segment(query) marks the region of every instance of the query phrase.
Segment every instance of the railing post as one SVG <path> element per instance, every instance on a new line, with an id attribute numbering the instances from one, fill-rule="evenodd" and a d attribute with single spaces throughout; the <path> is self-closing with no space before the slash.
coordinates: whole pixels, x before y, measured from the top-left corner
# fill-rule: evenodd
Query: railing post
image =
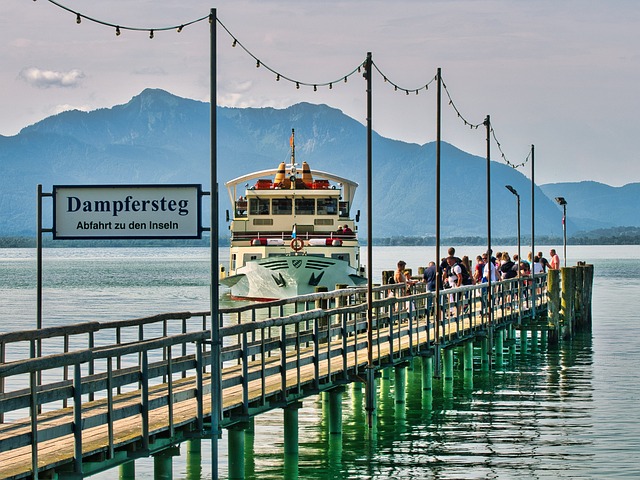
<path id="1" fill-rule="evenodd" d="M 81 365 L 77 362 L 74 366 L 73 395 L 74 400 L 73 405 L 73 410 L 74 422 L 73 426 L 74 440 L 74 472 L 78 474 L 82 474 L 82 387 L 81 382 L 82 378 L 81 373 Z"/>

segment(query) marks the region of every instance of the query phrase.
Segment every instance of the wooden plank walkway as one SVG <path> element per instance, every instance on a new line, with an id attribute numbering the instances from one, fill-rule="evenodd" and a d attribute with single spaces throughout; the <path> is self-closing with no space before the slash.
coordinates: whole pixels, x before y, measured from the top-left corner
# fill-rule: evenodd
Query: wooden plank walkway
<path id="1" fill-rule="evenodd" d="M 5 415 L 0 427 L 0 478 L 32 478 L 33 466 L 37 463 L 40 479 L 55 473 L 61 477 L 83 475 L 120 464 L 137 457 L 150 455 L 186 439 L 207 435 L 205 421 L 211 414 L 211 357 L 206 348 L 210 332 L 201 330 L 184 334 L 184 320 L 192 315 L 182 313 L 174 317 L 182 322 L 180 333 L 118 345 L 95 347 L 7 363 L 0 363 L 0 415 Z M 283 407 L 290 403 L 363 377 L 368 358 L 366 304 L 361 301 L 362 291 L 352 290 L 311 296 L 310 305 L 329 302 L 326 308 L 314 308 L 255 321 L 243 322 L 222 327 L 222 425 L 226 427 L 268 410 Z M 516 284 L 496 285 L 495 298 L 500 298 L 501 306 L 494 307 L 491 325 L 482 310 L 482 287 L 464 287 L 451 306 L 445 292 L 442 297 L 444 309 L 466 311 L 464 315 L 445 320 L 438 335 L 433 314 L 426 306 L 433 298 L 433 293 L 418 293 L 410 297 L 383 297 L 389 287 L 377 289 L 380 300 L 373 302 L 373 356 L 376 369 L 403 362 L 416 355 L 433 355 L 437 348 L 449 348 L 499 327 L 518 322 Z M 37 378 L 52 369 L 65 372 L 62 380 L 48 381 Z M 10 389 L 12 378 L 22 378 L 23 387 Z M 11 338 L 0 338 L 2 358 Z M 137 360 L 131 366 L 121 366 L 132 354 Z M 540 312 L 547 311 L 542 295 L 538 299 Z M 27 415 L 13 419 L 7 417 L 26 410 Z M 230 318 L 241 310 L 223 312 Z M 30 387 L 24 389 L 24 377 L 29 377 Z M 169 314 L 158 321 L 166 322 L 174 318 Z M 67 379 L 68 370 L 73 370 L 73 379 Z M 32 415 L 45 407 L 54 409 Z M 92 323 L 91 332 L 101 330 Z M 31 448 L 36 438 L 37 449 Z"/>

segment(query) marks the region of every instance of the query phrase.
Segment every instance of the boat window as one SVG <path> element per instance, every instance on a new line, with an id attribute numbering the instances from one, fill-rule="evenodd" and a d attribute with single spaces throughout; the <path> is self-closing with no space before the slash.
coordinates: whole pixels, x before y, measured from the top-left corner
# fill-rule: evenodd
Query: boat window
<path id="1" fill-rule="evenodd" d="M 315 200 L 311 199 L 295 198 L 295 215 L 313 215 L 315 212 Z"/>
<path id="2" fill-rule="evenodd" d="M 256 260 L 262 258 L 262 254 L 258 253 L 245 253 L 243 256 L 243 266 L 247 264 L 247 262 L 254 260 Z"/>
<path id="3" fill-rule="evenodd" d="M 331 258 L 339 260 L 342 260 L 348 263 L 349 263 L 350 259 L 349 258 L 349 253 L 332 253 L 331 256 Z"/>
<path id="4" fill-rule="evenodd" d="M 292 215 L 292 199 L 288 198 L 279 198 L 277 199 L 273 199 L 272 201 L 273 215 Z"/>
<path id="5" fill-rule="evenodd" d="M 317 212 L 318 215 L 335 215 L 337 212 L 338 202 L 337 198 L 322 198 L 318 199 Z"/>
<path id="6" fill-rule="evenodd" d="M 249 215 L 269 215 L 269 199 L 251 198 L 249 200 Z"/>

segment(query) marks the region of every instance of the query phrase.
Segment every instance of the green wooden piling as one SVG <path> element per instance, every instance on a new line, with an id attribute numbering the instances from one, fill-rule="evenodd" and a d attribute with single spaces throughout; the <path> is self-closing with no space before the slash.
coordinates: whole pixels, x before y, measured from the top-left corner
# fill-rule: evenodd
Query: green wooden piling
<path id="1" fill-rule="evenodd" d="M 481 367 L 483 371 L 490 371 L 490 360 L 491 356 L 489 354 L 489 341 L 487 336 L 481 338 L 480 343 L 481 351 L 481 355 L 480 359 L 481 363 Z"/>
<path id="2" fill-rule="evenodd" d="M 135 465 L 135 461 L 132 460 L 119 466 L 119 480 L 136 480 Z"/>
<path id="3" fill-rule="evenodd" d="M 498 367 L 503 367 L 504 351 L 504 331 L 505 330 L 501 329 L 496 332 L 495 339 L 495 344 L 496 366 Z"/>
<path id="4" fill-rule="evenodd" d="M 559 339 L 560 317 L 560 270 L 548 270 L 547 275 L 548 321 L 551 328 L 549 332 L 549 342 L 556 345 Z"/>
<path id="5" fill-rule="evenodd" d="M 228 478 L 236 480 L 245 478 L 245 465 L 244 461 L 245 453 L 245 439 L 244 424 L 237 424 L 229 427 L 228 430 Z"/>
<path id="6" fill-rule="evenodd" d="M 344 390 L 344 387 L 336 387 L 329 391 L 329 434 L 342 434 L 342 398 Z"/>
<path id="7" fill-rule="evenodd" d="M 296 402 L 286 406 L 283 410 L 284 422 L 284 454 L 297 454 L 299 451 L 299 426 L 298 417 L 299 419 L 298 411 L 302 406 L 302 402 Z"/>
<path id="8" fill-rule="evenodd" d="M 398 404 L 405 403 L 406 393 L 406 365 L 397 365 L 395 368 L 395 402 Z"/>
<path id="9" fill-rule="evenodd" d="M 474 345 L 472 340 L 470 340 L 464 343 L 464 371 L 473 371 L 473 363 Z"/>
<path id="10" fill-rule="evenodd" d="M 433 387 L 433 356 L 421 356 L 422 364 L 422 390 L 427 391 L 431 391 Z"/>
<path id="11" fill-rule="evenodd" d="M 189 480 L 200 480 L 202 475 L 201 438 L 195 438 L 187 441 L 186 479 Z"/>
<path id="12" fill-rule="evenodd" d="M 582 266 L 579 265 L 573 268 L 575 276 L 574 293 L 574 318 L 573 327 L 579 329 L 583 321 L 584 312 L 583 308 L 583 304 L 584 298 L 583 299 L 584 279 L 584 270 Z"/>
<path id="13" fill-rule="evenodd" d="M 537 352 L 538 350 L 538 330 L 534 329 L 531 332 L 531 351 L 533 352 Z"/>
<path id="14" fill-rule="evenodd" d="M 173 465 L 173 460 L 172 462 L 173 453 L 164 451 L 157 454 L 153 456 L 154 466 L 154 480 L 171 480 L 173 477 L 172 473 Z"/>
<path id="15" fill-rule="evenodd" d="M 444 375 L 444 381 L 453 381 L 453 376 L 454 370 L 453 365 L 454 361 L 453 348 L 444 348 L 443 351 Z"/>

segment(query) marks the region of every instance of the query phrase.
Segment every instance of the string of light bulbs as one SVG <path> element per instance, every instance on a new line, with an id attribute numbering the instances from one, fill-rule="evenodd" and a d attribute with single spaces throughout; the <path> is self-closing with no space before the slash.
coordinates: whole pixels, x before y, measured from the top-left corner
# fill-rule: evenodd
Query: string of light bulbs
<path id="1" fill-rule="evenodd" d="M 390 80 L 387 75 L 384 74 L 375 62 L 372 62 L 372 64 L 377 72 L 378 72 L 383 79 L 385 83 L 389 83 L 390 85 L 394 87 L 394 91 L 402 91 L 409 95 L 411 91 L 411 93 L 419 94 L 419 91 L 423 90 L 427 91 L 430 84 L 437 80 L 437 77 L 432 78 L 429 82 L 419 87 L 415 88 L 407 88 L 399 86 L 398 84 Z"/>
<path id="2" fill-rule="evenodd" d="M 242 50 L 256 62 L 256 68 L 260 68 L 261 66 L 276 76 L 276 81 L 283 80 L 294 84 L 298 90 L 301 86 L 310 87 L 317 91 L 318 87 L 327 87 L 331 90 L 335 84 L 347 83 L 349 77 L 362 71 L 366 64 L 366 60 L 362 61 L 351 71 L 338 77 L 334 81 L 312 82 L 298 80 L 282 73 L 261 61 L 258 56 L 253 53 L 241 42 L 237 38 L 217 17 L 215 20 L 233 40 L 232 47 L 240 46 Z M 211 14 L 186 22 L 170 26 L 158 27 L 139 27 L 125 26 L 101 20 L 74 10 L 54 0 L 46 0 L 50 3 L 75 15 L 77 25 L 84 19 L 97 24 L 114 28 L 116 36 L 121 35 L 122 30 L 149 32 L 149 38 L 154 39 L 154 32 L 175 30 L 179 33 L 186 27 L 207 20 L 212 23 L 213 19 Z M 374 61 L 372 65 L 385 82 L 394 87 L 394 91 L 401 91 L 408 95 L 413 92 L 417 96 L 421 90 L 427 91 L 430 84 L 437 81 L 437 76 L 419 87 L 413 88 L 403 87 L 391 80 L 382 71 Z M 485 122 L 475 123 L 469 122 L 462 114 L 454 102 L 445 82 L 441 80 L 442 84 L 450 105 L 464 124 L 472 129 L 478 129 Z M 530 158 L 531 152 L 521 164 L 513 164 L 507 159 L 497 138 L 492 125 L 490 131 L 505 163 L 513 168 L 518 168 L 527 164 Z"/>
<path id="3" fill-rule="evenodd" d="M 276 81 L 286 81 L 296 85 L 297 90 L 302 86 L 309 87 L 313 87 L 314 91 L 317 91 L 318 87 L 328 87 L 330 90 L 335 85 L 342 83 L 347 83 L 349 77 L 357 73 L 360 73 L 364 67 L 366 61 L 364 61 L 359 64 L 352 70 L 344 75 L 342 75 L 331 81 L 313 82 L 298 80 L 284 74 L 261 61 L 260 59 L 232 34 L 230 30 L 218 19 L 217 20 L 218 24 L 222 27 L 233 40 L 232 47 L 239 47 L 256 62 L 256 68 L 262 67 L 272 73 L 276 76 Z"/>
<path id="4" fill-rule="evenodd" d="M 211 21 L 210 14 L 187 22 L 171 26 L 157 27 L 150 28 L 148 27 L 137 27 L 125 26 L 109 22 L 94 18 L 69 8 L 53 0 L 46 0 L 50 3 L 75 15 L 77 24 L 81 23 L 83 19 L 87 20 L 94 23 L 114 28 L 116 36 L 120 36 L 123 30 L 136 31 L 142 31 L 149 32 L 149 38 L 154 39 L 154 32 L 176 30 L 179 34 L 187 26 L 207 20 Z"/>
<path id="5" fill-rule="evenodd" d="M 453 100 L 450 93 L 443 80 L 442 81 L 442 85 L 447 96 L 449 100 L 449 104 L 454 110 L 459 118 L 464 122 L 465 126 L 468 126 L 472 129 L 476 129 L 480 127 L 478 126 L 484 125 L 484 121 L 476 124 L 470 122 L 463 116 Z M 495 130 L 491 124 L 490 129 L 491 135 L 499 150 L 501 154 L 501 157 L 505 163 L 515 169 L 525 166 L 528 162 L 530 157 L 530 152 L 527 157 L 522 163 L 516 164 L 513 163 L 508 160 L 503 150 L 502 149 L 501 144 L 496 137 Z"/>
<path id="6" fill-rule="evenodd" d="M 490 130 L 492 136 L 501 154 L 502 158 L 507 165 L 515 169 L 517 169 L 526 165 L 530 159 L 531 152 L 530 150 L 528 154 L 524 161 L 518 164 L 514 164 L 508 160 L 505 154 L 502 149 L 501 144 L 497 138 L 492 124 Z"/>

